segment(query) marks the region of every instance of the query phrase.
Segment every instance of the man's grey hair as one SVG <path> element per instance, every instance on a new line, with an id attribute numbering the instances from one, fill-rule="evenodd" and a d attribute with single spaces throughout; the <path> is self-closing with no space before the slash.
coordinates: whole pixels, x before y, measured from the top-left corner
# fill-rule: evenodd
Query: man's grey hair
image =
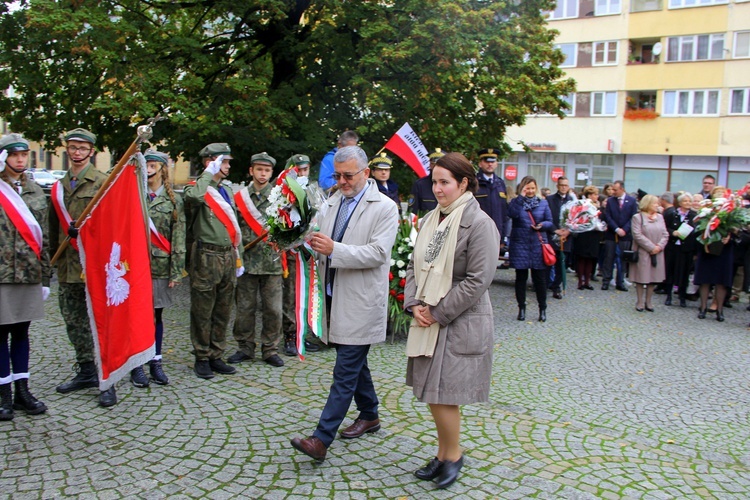
<path id="1" fill-rule="evenodd" d="M 359 137 L 356 132 L 351 130 L 347 130 L 340 134 L 338 138 L 338 142 L 339 146 L 356 145 L 359 141 Z"/>
<path id="2" fill-rule="evenodd" d="M 684 192 L 677 197 L 677 202 L 680 203 L 685 199 L 689 199 L 692 203 L 693 196 L 692 194 L 688 192 Z"/>
<path id="3" fill-rule="evenodd" d="M 357 169 L 362 170 L 368 167 L 368 158 L 363 149 L 358 146 L 346 146 L 337 151 L 334 156 L 334 163 L 343 163 L 355 159 L 357 164 Z"/>
<path id="4" fill-rule="evenodd" d="M 674 194 L 671 192 L 665 192 L 660 196 L 660 200 L 664 201 L 670 204 L 674 204 Z"/>

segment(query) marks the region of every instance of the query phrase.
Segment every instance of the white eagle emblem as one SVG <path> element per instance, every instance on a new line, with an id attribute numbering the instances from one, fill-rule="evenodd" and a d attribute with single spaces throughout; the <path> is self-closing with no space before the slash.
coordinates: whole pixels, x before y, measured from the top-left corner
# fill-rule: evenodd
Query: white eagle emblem
<path id="1" fill-rule="evenodd" d="M 112 248 L 109 261 L 105 266 L 106 276 L 106 284 L 107 306 L 113 305 L 116 306 L 124 302 L 129 297 L 130 286 L 128 282 L 124 279 L 124 275 L 128 272 L 128 267 L 126 262 L 120 261 L 121 247 L 118 243 L 114 242 Z"/>

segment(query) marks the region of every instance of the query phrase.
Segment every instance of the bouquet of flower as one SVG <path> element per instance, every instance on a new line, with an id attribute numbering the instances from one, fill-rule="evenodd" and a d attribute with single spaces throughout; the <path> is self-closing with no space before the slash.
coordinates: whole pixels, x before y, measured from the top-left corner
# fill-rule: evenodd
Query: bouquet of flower
<path id="1" fill-rule="evenodd" d="M 606 230 L 606 223 L 599 218 L 600 212 L 590 199 L 584 198 L 585 199 L 575 200 L 567 203 L 562 207 L 561 212 L 560 227 L 565 227 L 573 233 L 581 233 L 594 230 L 601 231 Z"/>
<path id="2" fill-rule="evenodd" d="M 323 200 L 322 195 L 319 190 L 308 185 L 308 177 L 298 177 L 296 170 L 292 168 L 283 171 L 278 177 L 269 195 L 270 204 L 266 211 L 268 230 L 268 241 L 280 251 L 292 249 L 301 245 L 309 233 L 316 229 L 317 214 Z"/>
<path id="3" fill-rule="evenodd" d="M 403 307 L 406 270 L 408 264 L 411 259 L 417 232 L 416 227 L 417 217 L 411 214 L 400 219 L 397 235 L 392 251 L 391 268 L 389 275 L 389 298 L 388 309 L 391 326 L 394 331 L 405 331 L 411 322 L 411 317 L 403 311 Z"/>
<path id="4" fill-rule="evenodd" d="M 707 199 L 702 201 L 698 213 L 695 217 L 697 240 L 702 244 L 707 245 L 720 241 L 730 233 L 739 231 L 750 224 L 750 211 L 747 207 L 749 202 L 744 200 L 745 188 L 735 193 L 727 189 L 724 196 L 716 199 Z"/>

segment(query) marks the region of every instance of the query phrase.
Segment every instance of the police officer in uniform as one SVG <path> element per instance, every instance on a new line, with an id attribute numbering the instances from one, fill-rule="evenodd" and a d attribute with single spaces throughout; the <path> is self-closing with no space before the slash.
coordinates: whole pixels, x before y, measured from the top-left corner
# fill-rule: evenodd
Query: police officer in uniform
<path id="1" fill-rule="evenodd" d="M 497 167 L 500 150 L 495 148 L 487 148 L 478 151 L 479 169 L 477 173 L 478 187 L 475 196 L 481 207 L 494 221 L 499 232 L 501 241 L 506 237 L 505 230 L 506 222 L 508 219 L 508 213 L 507 194 L 505 182 L 498 176 L 494 173 Z"/>
<path id="2" fill-rule="evenodd" d="M 437 201 L 432 191 L 432 179 L 431 175 L 418 179 L 413 183 L 409 199 L 408 200 L 409 211 L 420 216 L 437 207 Z M 428 155 L 430 162 L 430 171 L 434 166 L 436 161 L 440 158 L 445 155 L 441 148 L 437 148 Z"/>
<path id="3" fill-rule="evenodd" d="M 396 182 L 390 179 L 390 171 L 392 167 L 392 160 L 386 153 L 382 152 L 370 160 L 368 165 L 371 170 L 371 176 L 375 181 L 380 192 L 384 194 L 395 202 L 399 208 L 399 213 L 401 209 L 400 200 L 398 194 L 398 186 Z"/>
<path id="4" fill-rule="evenodd" d="M 199 378 L 209 379 L 214 377 L 214 372 L 222 374 L 233 374 L 237 370 L 223 361 L 222 357 L 226 349 L 226 332 L 232 310 L 236 278 L 245 272 L 242 262 L 242 242 L 230 238 L 233 225 L 238 224 L 236 207 L 233 201 L 233 194 L 229 183 L 223 181 L 228 177 L 232 157 L 229 145 L 225 143 L 211 143 L 198 152 L 206 168 L 193 185 L 188 185 L 184 192 L 185 203 L 191 206 L 191 229 L 194 239 L 190 252 L 191 304 L 190 327 L 195 359 L 194 371 Z M 219 217 L 222 206 L 228 208 L 221 217 L 233 224 L 225 225 Z"/>
<path id="5" fill-rule="evenodd" d="M 85 285 L 78 251 L 70 243 L 56 262 L 59 285 L 59 304 L 69 338 L 74 348 L 79 369 L 78 374 L 70 381 L 60 385 L 55 389 L 60 393 L 66 393 L 90 387 L 98 387 L 98 375 L 94 359 L 94 346 L 86 300 Z M 70 163 L 70 169 L 59 182 L 62 189 L 63 206 L 73 221 L 69 225 L 58 216 L 58 207 L 53 200 L 53 208 L 49 212 L 50 252 L 54 255 L 67 236 L 75 239 L 78 235 L 74 223 L 94 197 L 106 179 L 105 174 L 96 169 L 91 160 L 95 153 L 96 136 L 86 129 L 76 128 L 66 133 L 63 138 L 66 144 L 66 150 Z M 117 404 L 115 385 L 100 393 L 99 404 L 105 408 Z"/>

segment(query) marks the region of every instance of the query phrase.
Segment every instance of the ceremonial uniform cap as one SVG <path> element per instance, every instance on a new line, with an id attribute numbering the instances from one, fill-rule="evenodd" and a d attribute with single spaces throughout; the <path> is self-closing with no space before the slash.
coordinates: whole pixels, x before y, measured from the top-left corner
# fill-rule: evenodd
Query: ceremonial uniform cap
<path id="1" fill-rule="evenodd" d="M 378 155 L 372 158 L 369 163 L 368 167 L 376 169 L 392 169 L 392 159 L 388 157 L 386 153 L 383 152 Z"/>
<path id="2" fill-rule="evenodd" d="M 492 162 L 497 161 L 498 157 L 501 153 L 500 149 L 494 148 L 486 148 L 478 151 L 479 160 L 483 160 L 488 162 Z"/>
<path id="3" fill-rule="evenodd" d="M 168 166 L 169 160 L 169 156 L 166 154 L 152 149 L 148 149 L 144 154 L 146 161 L 155 161 L 160 162 Z"/>
<path id="4" fill-rule="evenodd" d="M 274 168 L 276 164 L 276 160 L 266 152 L 262 152 L 254 155 L 251 158 L 251 166 L 256 163 L 268 163 Z"/>
<path id="5" fill-rule="evenodd" d="M 73 140 L 77 141 L 88 142 L 94 145 L 96 142 L 96 135 L 85 129 L 81 128 L 76 128 L 65 133 L 63 138 L 65 142 Z"/>
<path id="6" fill-rule="evenodd" d="M 10 153 L 21 151 L 26 151 L 30 150 L 28 141 L 19 134 L 15 133 L 11 133 L 0 138 L 0 150 L 5 150 Z"/>
<path id="7" fill-rule="evenodd" d="M 428 156 L 429 160 L 433 163 L 435 162 L 442 157 L 445 156 L 445 152 L 443 152 L 441 148 L 435 148 Z"/>
<path id="8" fill-rule="evenodd" d="M 308 156 L 307 155 L 299 154 L 294 154 L 290 159 L 293 164 L 298 166 L 307 164 L 308 165 L 310 164 L 310 160 Z"/>
<path id="9" fill-rule="evenodd" d="M 200 150 L 199 155 L 201 157 L 217 157 L 223 155 L 227 159 L 234 159 L 231 155 L 231 150 L 228 144 L 224 143 L 211 143 Z"/>

